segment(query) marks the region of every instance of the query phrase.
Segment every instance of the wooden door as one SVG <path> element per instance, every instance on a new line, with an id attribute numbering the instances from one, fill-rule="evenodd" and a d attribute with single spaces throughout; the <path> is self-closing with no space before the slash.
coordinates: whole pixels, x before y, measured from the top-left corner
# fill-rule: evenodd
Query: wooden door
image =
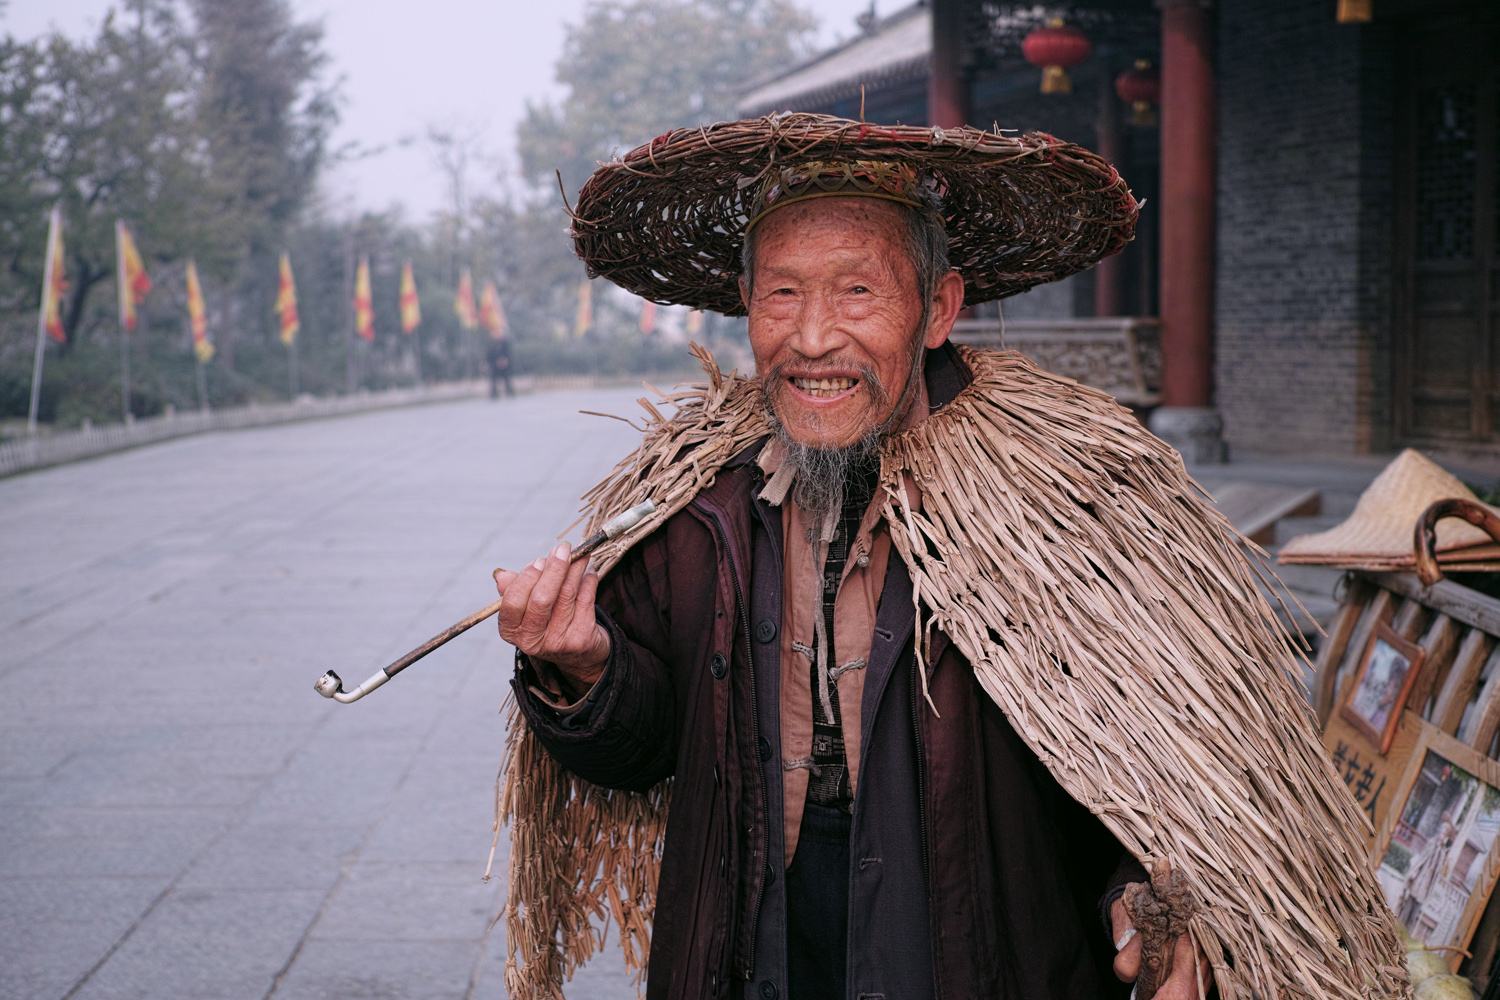
<path id="1" fill-rule="evenodd" d="M 1415 17 L 1403 41 L 1398 82 L 1394 411 L 1396 439 L 1401 443 L 1500 446 L 1500 273 L 1497 269 L 1497 244 L 1500 240 L 1500 178 L 1497 174 L 1497 140 L 1500 136 L 1500 34 L 1493 13 L 1475 12 L 1447 19 Z"/>

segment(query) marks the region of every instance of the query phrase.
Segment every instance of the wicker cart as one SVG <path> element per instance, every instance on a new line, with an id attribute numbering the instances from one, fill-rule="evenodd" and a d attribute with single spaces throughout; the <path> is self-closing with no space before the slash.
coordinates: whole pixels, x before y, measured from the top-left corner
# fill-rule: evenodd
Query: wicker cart
<path id="1" fill-rule="evenodd" d="M 1500 600 L 1442 576 L 1432 558 L 1432 525 L 1444 516 L 1459 516 L 1485 528 L 1500 541 L 1500 526 L 1487 508 L 1464 501 L 1443 501 L 1429 509 L 1417 526 L 1418 572 L 1348 572 L 1341 586 L 1340 609 L 1316 662 L 1311 698 L 1330 753 L 1373 824 L 1372 852 L 1398 821 L 1395 786 L 1410 763 L 1422 734 L 1437 728 L 1489 760 L 1500 760 Z M 1377 634 L 1394 634 L 1417 648 L 1416 668 L 1384 746 L 1363 727 L 1353 725 L 1342 710 Z M 1492 892 L 1471 939 L 1472 956 L 1459 969 L 1483 988 L 1500 956 L 1500 892 Z"/>

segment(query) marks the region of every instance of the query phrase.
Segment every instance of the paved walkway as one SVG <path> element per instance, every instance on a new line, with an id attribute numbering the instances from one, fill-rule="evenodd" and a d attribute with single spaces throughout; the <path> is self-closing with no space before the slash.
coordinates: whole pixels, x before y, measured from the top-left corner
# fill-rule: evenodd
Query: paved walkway
<path id="1" fill-rule="evenodd" d="M 503 998 L 498 933 L 485 938 L 504 886 L 479 882 L 490 838 L 491 792 L 504 735 L 498 714 L 510 658 L 486 623 L 356 705 L 341 706 L 315 696 L 311 682 L 331 666 L 352 685 L 435 631 L 494 598 L 489 569 L 530 559 L 571 521 L 577 497 L 635 438 L 626 425 L 576 414 L 579 407 L 630 414 L 637 391 L 549 393 L 494 404 L 477 400 L 235 433 L 210 434 L 0 481 L 0 976 L 0 998 L 339 998 Z M 606 955 L 568 991 L 575 998 L 614 1000 L 633 996 L 616 959 Z"/>
<path id="2" fill-rule="evenodd" d="M 577 495 L 635 441 L 625 424 L 578 415 L 579 408 L 633 414 L 635 390 L 542 393 L 496 404 L 475 400 L 248 431 L 205 435 L 0 481 L 0 956 L 0 1000 L 294 998 L 411 1000 L 504 997 L 498 934 L 485 935 L 504 888 L 478 881 L 490 840 L 491 792 L 504 735 L 498 714 L 510 659 L 488 624 L 452 643 L 364 702 L 344 707 L 316 697 L 311 682 L 331 666 L 351 684 L 493 596 L 489 569 L 530 560 L 572 519 Z M 1332 474 L 1327 463 L 1267 463 L 1198 470 L 1210 486 L 1225 476 L 1341 484 L 1328 518 L 1339 518 L 1384 461 L 1369 460 Z M 593 962 L 568 991 L 573 1000 L 623 1000 L 634 995 L 613 952 Z"/>

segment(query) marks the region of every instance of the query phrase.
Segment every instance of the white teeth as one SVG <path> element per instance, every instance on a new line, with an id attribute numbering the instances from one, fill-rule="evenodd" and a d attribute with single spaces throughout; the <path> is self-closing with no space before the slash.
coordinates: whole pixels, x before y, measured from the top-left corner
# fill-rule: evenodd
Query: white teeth
<path id="1" fill-rule="evenodd" d="M 814 396 L 823 397 L 834 396 L 849 390 L 857 384 L 857 379 L 849 377 L 818 378 L 814 379 L 794 377 L 791 380 L 798 389 Z"/>

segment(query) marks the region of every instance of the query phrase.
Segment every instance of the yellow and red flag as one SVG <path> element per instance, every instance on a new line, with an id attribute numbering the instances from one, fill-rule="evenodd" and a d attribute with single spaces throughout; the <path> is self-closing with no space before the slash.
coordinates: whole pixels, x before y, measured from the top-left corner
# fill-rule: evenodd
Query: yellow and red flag
<path id="1" fill-rule="evenodd" d="M 486 281 L 482 289 L 480 305 L 481 321 L 492 339 L 499 339 L 505 336 L 507 322 L 498 291 L 492 281 Z"/>
<path id="2" fill-rule="evenodd" d="M 469 269 L 465 268 L 461 274 L 454 302 L 454 310 L 463 328 L 467 330 L 475 329 L 478 325 L 478 318 L 474 297 L 472 279 Z"/>
<path id="3" fill-rule="evenodd" d="M 375 336 L 373 321 L 373 305 L 368 258 L 363 256 L 359 259 L 353 303 L 355 312 L 355 328 L 357 336 L 368 342 L 373 341 Z"/>
<path id="4" fill-rule="evenodd" d="M 592 287 L 590 281 L 585 278 L 578 286 L 574 328 L 573 332 L 575 337 L 582 337 L 592 326 Z"/>
<path id="5" fill-rule="evenodd" d="M 138 323 L 137 306 L 143 302 L 152 285 L 131 233 L 122 221 L 117 220 L 116 227 L 117 255 L 117 284 L 120 324 L 126 332 L 134 331 Z"/>
<path id="6" fill-rule="evenodd" d="M 399 300 L 401 324 L 404 333 L 411 334 L 421 323 L 420 303 L 415 284 L 411 261 L 405 261 L 402 269 Z"/>
<path id="7" fill-rule="evenodd" d="M 203 296 L 195 261 L 190 259 L 187 264 L 186 274 L 187 302 L 194 353 L 200 363 L 206 363 L 211 360 L 214 354 L 214 348 L 206 334 L 206 314 Z"/>
<path id="8" fill-rule="evenodd" d="M 278 291 L 274 307 L 279 319 L 279 333 L 282 343 L 288 346 L 292 345 L 300 328 L 296 290 L 291 264 L 287 253 L 283 253 L 280 258 L 279 265 Z"/>
<path id="9" fill-rule="evenodd" d="M 49 216 L 49 226 L 40 314 L 41 325 L 49 337 L 59 343 L 67 342 L 61 315 L 62 299 L 66 291 L 65 260 L 60 206 L 54 206 Z"/>
<path id="10" fill-rule="evenodd" d="M 702 310 L 694 309 L 689 312 L 686 321 L 686 333 L 690 336 L 697 336 L 701 331 L 703 327 L 704 316 Z"/>
<path id="11" fill-rule="evenodd" d="M 643 300 L 638 326 L 642 334 L 649 335 L 655 332 L 657 320 L 657 304 L 649 300 Z"/>

